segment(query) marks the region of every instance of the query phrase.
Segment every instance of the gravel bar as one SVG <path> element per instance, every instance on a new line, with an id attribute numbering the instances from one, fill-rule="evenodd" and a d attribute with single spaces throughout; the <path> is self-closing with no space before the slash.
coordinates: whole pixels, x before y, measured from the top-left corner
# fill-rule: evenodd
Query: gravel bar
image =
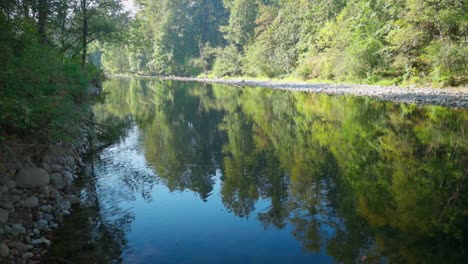
<path id="1" fill-rule="evenodd" d="M 418 88 L 413 86 L 409 87 L 385 86 L 369 85 L 347 84 L 332 84 L 318 83 L 296 82 L 268 81 L 241 79 L 214 79 L 196 78 L 174 77 L 156 77 L 144 76 L 142 77 L 158 78 L 166 80 L 189 81 L 212 83 L 219 83 L 240 86 L 262 87 L 274 89 L 328 94 L 339 95 L 347 95 L 366 96 L 381 100 L 403 103 L 422 105 L 437 105 L 455 108 L 468 109 L 468 87 L 432 88 L 428 87 Z"/>

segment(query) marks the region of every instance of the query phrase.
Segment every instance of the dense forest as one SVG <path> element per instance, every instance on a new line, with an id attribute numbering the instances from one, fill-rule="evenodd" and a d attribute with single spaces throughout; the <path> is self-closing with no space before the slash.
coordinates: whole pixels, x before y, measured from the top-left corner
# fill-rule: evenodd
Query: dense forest
<path id="1" fill-rule="evenodd" d="M 13 134 L 20 135 L 31 129 L 38 129 L 49 135 L 64 136 L 70 124 L 77 121 L 85 111 L 75 111 L 86 107 L 90 99 L 86 89 L 105 77 L 101 68 L 112 74 L 135 74 L 224 77 L 229 76 L 245 76 L 265 78 L 290 78 L 388 84 L 430 84 L 434 86 L 465 85 L 468 79 L 466 74 L 468 62 L 467 49 L 468 19 L 466 1 L 460 0 L 266 0 L 135 0 L 134 15 L 124 12 L 121 0 L 22 0 L 0 2 L 0 137 Z"/>
<path id="2" fill-rule="evenodd" d="M 136 0 L 138 8 L 131 26 L 126 33 L 126 40 L 116 45 L 100 45 L 99 50 L 103 52 L 102 64 L 108 72 L 115 74 L 122 73 L 195 76 L 200 75 L 213 77 L 234 76 L 247 76 L 265 78 L 292 78 L 388 84 L 429 84 L 435 86 L 462 85 L 467 83 L 468 48 L 467 44 L 468 24 L 467 2 L 462 0 L 240 0 Z"/>
<path id="3" fill-rule="evenodd" d="M 9 138 L 22 138 L 33 133 L 35 139 L 41 138 L 42 140 L 71 138 L 76 131 L 75 124 L 90 113 L 89 105 L 94 99 L 87 90 L 92 86 L 98 86 L 104 77 L 102 70 L 94 65 L 87 62 L 88 58 L 88 46 L 95 42 L 105 43 L 122 40 L 121 33 L 128 24 L 128 14 L 122 11 L 120 0 L 23 0 L 21 1 L 0 1 L 0 142 Z"/>

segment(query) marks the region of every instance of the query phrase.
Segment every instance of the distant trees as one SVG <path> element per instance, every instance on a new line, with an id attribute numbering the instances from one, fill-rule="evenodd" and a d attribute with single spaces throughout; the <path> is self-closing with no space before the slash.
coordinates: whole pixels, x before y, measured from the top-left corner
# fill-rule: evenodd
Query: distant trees
<path id="1" fill-rule="evenodd" d="M 127 60 L 141 62 L 136 72 L 169 75 L 196 75 L 207 69 L 217 76 L 233 76 L 240 75 L 274 77 L 292 76 L 307 79 L 329 79 L 339 81 L 379 82 L 385 84 L 418 83 L 432 83 L 436 85 L 458 85 L 467 83 L 467 29 L 466 2 L 461 0 L 306 0 L 183 0 L 171 1 L 138 0 L 141 8 L 136 17 L 132 38 L 144 39 L 151 52 L 140 50 L 135 53 L 135 46 L 127 46 Z M 199 42 L 214 48 L 216 55 L 207 68 L 193 62 L 202 55 Z"/>

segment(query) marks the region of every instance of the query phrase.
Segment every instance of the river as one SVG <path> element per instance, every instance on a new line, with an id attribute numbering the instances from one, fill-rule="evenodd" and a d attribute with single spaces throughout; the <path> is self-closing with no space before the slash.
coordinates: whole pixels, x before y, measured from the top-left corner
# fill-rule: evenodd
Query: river
<path id="1" fill-rule="evenodd" d="M 87 170 L 83 172 L 81 199 L 90 206 L 76 209 L 56 234 L 47 261 L 66 263 L 393 263 L 467 263 L 468 209 L 467 181 L 468 165 L 468 110 L 399 104 L 362 97 L 329 95 L 199 83 L 136 78 L 132 79 L 112 79 L 105 83 L 106 101 L 94 107 L 97 122 L 115 126 L 118 133 L 112 144 L 89 159 Z"/>

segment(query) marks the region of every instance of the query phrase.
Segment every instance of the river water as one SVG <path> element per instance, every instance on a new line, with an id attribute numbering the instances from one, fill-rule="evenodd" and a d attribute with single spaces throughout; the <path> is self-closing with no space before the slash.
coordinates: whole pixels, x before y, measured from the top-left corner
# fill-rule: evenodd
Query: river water
<path id="1" fill-rule="evenodd" d="M 104 104 L 96 105 L 94 111 L 98 122 L 114 126 L 118 133 L 109 146 L 91 158 L 83 182 L 82 199 L 91 206 L 76 209 L 57 233 L 49 255 L 49 262 L 74 263 L 399 263 L 467 263 L 468 209 L 467 181 L 468 155 L 468 111 L 430 106 L 421 107 L 373 100 L 365 97 L 337 96 L 199 83 L 168 81 L 153 79 L 112 79 L 103 86 L 108 98 Z"/>

